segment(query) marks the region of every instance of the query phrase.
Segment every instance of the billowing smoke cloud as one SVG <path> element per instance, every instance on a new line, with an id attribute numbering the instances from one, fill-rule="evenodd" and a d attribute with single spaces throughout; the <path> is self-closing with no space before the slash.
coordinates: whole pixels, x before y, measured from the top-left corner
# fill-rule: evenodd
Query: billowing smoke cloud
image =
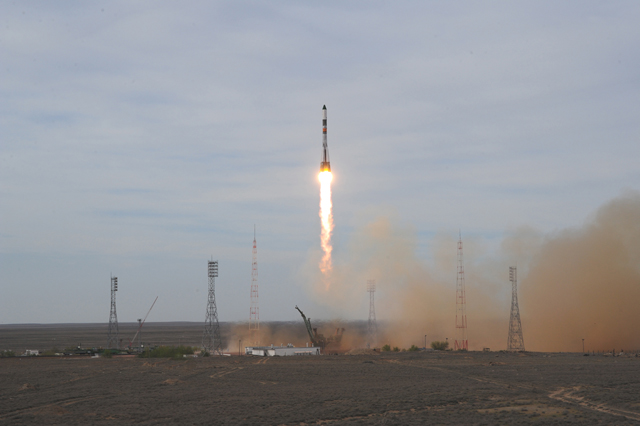
<path id="1" fill-rule="evenodd" d="M 640 349 L 640 310 L 636 309 L 640 298 L 640 194 L 633 192 L 607 203 L 582 227 L 544 235 L 527 227 L 508 233 L 497 252 L 490 252 L 483 240 L 464 238 L 469 348 L 475 351 L 487 346 L 493 350 L 506 349 L 512 286 L 508 281 L 508 267 L 518 265 L 520 310 L 526 349 L 536 351 L 581 351 L 583 337 L 587 350 Z M 394 218 L 383 217 L 355 231 L 346 250 L 336 256 L 331 286 L 327 288 L 317 269 L 317 259 L 310 259 L 304 274 L 312 279 L 314 296 L 327 308 L 323 316 L 353 319 L 356 312 L 364 320 L 368 312 L 367 279 L 376 279 L 376 310 L 380 328 L 379 346 L 386 343 L 398 347 L 423 346 L 425 333 L 428 341 L 449 339 L 451 343 L 455 337 L 455 300 L 456 236 L 443 234 L 434 237 L 432 262 L 426 262 L 416 257 L 417 238 L 414 230 L 400 226 Z M 365 344 L 365 336 L 346 333 L 344 341 L 356 346 Z"/>
<path id="2" fill-rule="evenodd" d="M 634 192 L 614 200 L 602 207 L 591 221 L 581 228 L 565 230 L 548 236 L 534 257 L 528 275 L 522 279 L 521 294 L 521 309 L 527 320 L 523 325 L 525 339 L 531 349 L 546 351 L 556 350 L 581 351 L 583 337 L 587 350 L 622 349 L 640 349 L 640 343 L 640 228 L 640 195 Z"/>

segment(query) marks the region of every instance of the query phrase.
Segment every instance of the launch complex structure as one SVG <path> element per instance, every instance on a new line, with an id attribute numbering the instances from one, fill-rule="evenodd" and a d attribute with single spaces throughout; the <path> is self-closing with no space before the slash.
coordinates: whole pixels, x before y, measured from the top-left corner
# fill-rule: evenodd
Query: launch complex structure
<path id="1" fill-rule="evenodd" d="M 322 154 L 319 178 L 321 184 L 320 191 L 321 245 L 324 253 L 320 266 L 321 271 L 328 279 L 332 269 L 331 252 L 331 235 L 333 228 L 331 189 L 332 176 L 327 139 L 327 108 L 325 104 L 322 109 Z M 209 291 L 202 343 L 203 349 L 211 354 L 222 355 L 222 345 L 215 293 L 215 280 L 218 276 L 218 261 L 210 260 L 208 264 Z M 467 331 L 466 300 L 465 278 L 461 232 L 459 232 L 457 247 L 456 302 L 454 350 L 469 350 Z M 260 345 L 259 297 L 256 228 L 254 224 L 251 276 L 249 318 L 249 328 L 251 344 Z M 509 267 L 509 275 L 512 286 L 512 299 L 507 349 L 511 351 L 524 351 L 524 343 L 517 296 L 517 271 L 515 267 Z M 116 294 L 118 287 L 118 277 L 111 277 L 111 307 L 109 321 L 107 348 L 119 349 L 118 323 L 116 311 Z M 377 346 L 379 337 L 375 311 L 374 295 L 376 290 L 375 280 L 369 280 L 366 285 L 369 296 L 369 313 L 366 346 L 372 348 Z M 324 348 L 327 344 L 340 344 L 344 328 L 337 328 L 333 336 L 325 337 L 317 332 L 317 328 L 312 328 L 310 319 L 296 306 L 304 321 L 310 338 L 314 345 Z M 327 288 L 331 280 L 327 279 Z"/>

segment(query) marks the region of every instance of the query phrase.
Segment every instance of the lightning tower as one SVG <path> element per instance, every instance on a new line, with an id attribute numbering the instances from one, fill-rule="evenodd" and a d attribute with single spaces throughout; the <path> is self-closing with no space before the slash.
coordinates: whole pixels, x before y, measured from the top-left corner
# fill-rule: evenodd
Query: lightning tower
<path id="1" fill-rule="evenodd" d="M 510 318 L 507 350 L 512 351 L 523 351 L 525 350 L 520 316 L 517 295 L 517 267 L 509 267 L 509 276 L 512 287 L 512 298 Z"/>
<path id="2" fill-rule="evenodd" d="M 257 256 L 256 233 L 254 224 L 254 235 L 252 257 L 252 277 L 250 297 L 250 317 L 249 326 L 252 336 L 253 344 L 257 344 L 256 339 L 256 335 L 259 329 L 259 320 L 258 277 Z"/>
<path id="3" fill-rule="evenodd" d="M 377 346 L 377 328 L 375 310 L 374 300 L 375 286 L 375 280 L 368 280 L 367 285 L 367 290 L 370 296 L 370 306 L 368 324 L 367 343 L 367 347 L 371 348 Z"/>
<path id="4" fill-rule="evenodd" d="M 468 350 L 467 328 L 466 305 L 466 300 L 463 257 L 463 246 L 460 232 L 459 237 L 457 253 L 457 266 L 456 289 L 456 337 L 454 345 L 454 350 Z"/>
<path id="5" fill-rule="evenodd" d="M 218 261 L 208 261 L 208 276 L 209 280 L 207 312 L 206 313 L 205 326 L 202 345 L 204 350 L 214 355 L 222 355 L 220 330 L 215 297 L 215 278 L 218 277 Z"/>
<path id="6" fill-rule="evenodd" d="M 117 277 L 111 277 L 111 304 L 109 322 L 108 333 L 108 337 L 107 348 L 114 348 L 119 349 L 118 334 L 118 325 L 116 309 L 116 293 L 117 289 L 118 281 Z"/>

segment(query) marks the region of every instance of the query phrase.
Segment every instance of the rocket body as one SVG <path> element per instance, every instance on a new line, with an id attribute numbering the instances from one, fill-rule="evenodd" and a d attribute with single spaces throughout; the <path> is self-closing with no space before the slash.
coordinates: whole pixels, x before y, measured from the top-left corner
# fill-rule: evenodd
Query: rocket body
<path id="1" fill-rule="evenodd" d="M 320 172 L 324 172 L 326 171 L 331 172 L 327 142 L 327 111 L 326 104 L 323 108 L 323 155 L 320 167 Z"/>

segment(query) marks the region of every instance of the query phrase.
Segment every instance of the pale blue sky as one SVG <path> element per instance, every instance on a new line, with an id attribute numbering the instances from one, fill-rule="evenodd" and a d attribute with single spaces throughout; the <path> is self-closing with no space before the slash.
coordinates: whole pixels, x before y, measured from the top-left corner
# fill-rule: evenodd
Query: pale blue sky
<path id="1" fill-rule="evenodd" d="M 205 320 L 206 261 L 212 256 L 221 263 L 217 294 L 221 321 L 248 319 L 253 224 L 258 230 L 261 314 L 263 320 L 297 320 L 296 303 L 321 318 L 324 312 L 301 277 L 301 268 L 319 249 L 318 188 L 316 176 L 321 154 L 321 107 L 328 105 L 329 145 L 334 175 L 335 254 L 339 259 L 354 231 L 375 218 L 388 215 L 418 236 L 418 257 L 430 263 L 434 235 L 463 232 L 492 251 L 507 232 L 524 225 L 546 232 L 582 224 L 599 206 L 627 190 L 640 190 L 640 45 L 640 4 L 636 2 L 271 2 L 32 2 L 0 3 L 0 323 L 108 321 L 110 273 L 119 276 L 118 312 L 120 321 L 132 321 L 144 314 L 156 296 L 160 296 L 149 321 Z M 366 319 L 365 302 L 343 316 Z"/>

